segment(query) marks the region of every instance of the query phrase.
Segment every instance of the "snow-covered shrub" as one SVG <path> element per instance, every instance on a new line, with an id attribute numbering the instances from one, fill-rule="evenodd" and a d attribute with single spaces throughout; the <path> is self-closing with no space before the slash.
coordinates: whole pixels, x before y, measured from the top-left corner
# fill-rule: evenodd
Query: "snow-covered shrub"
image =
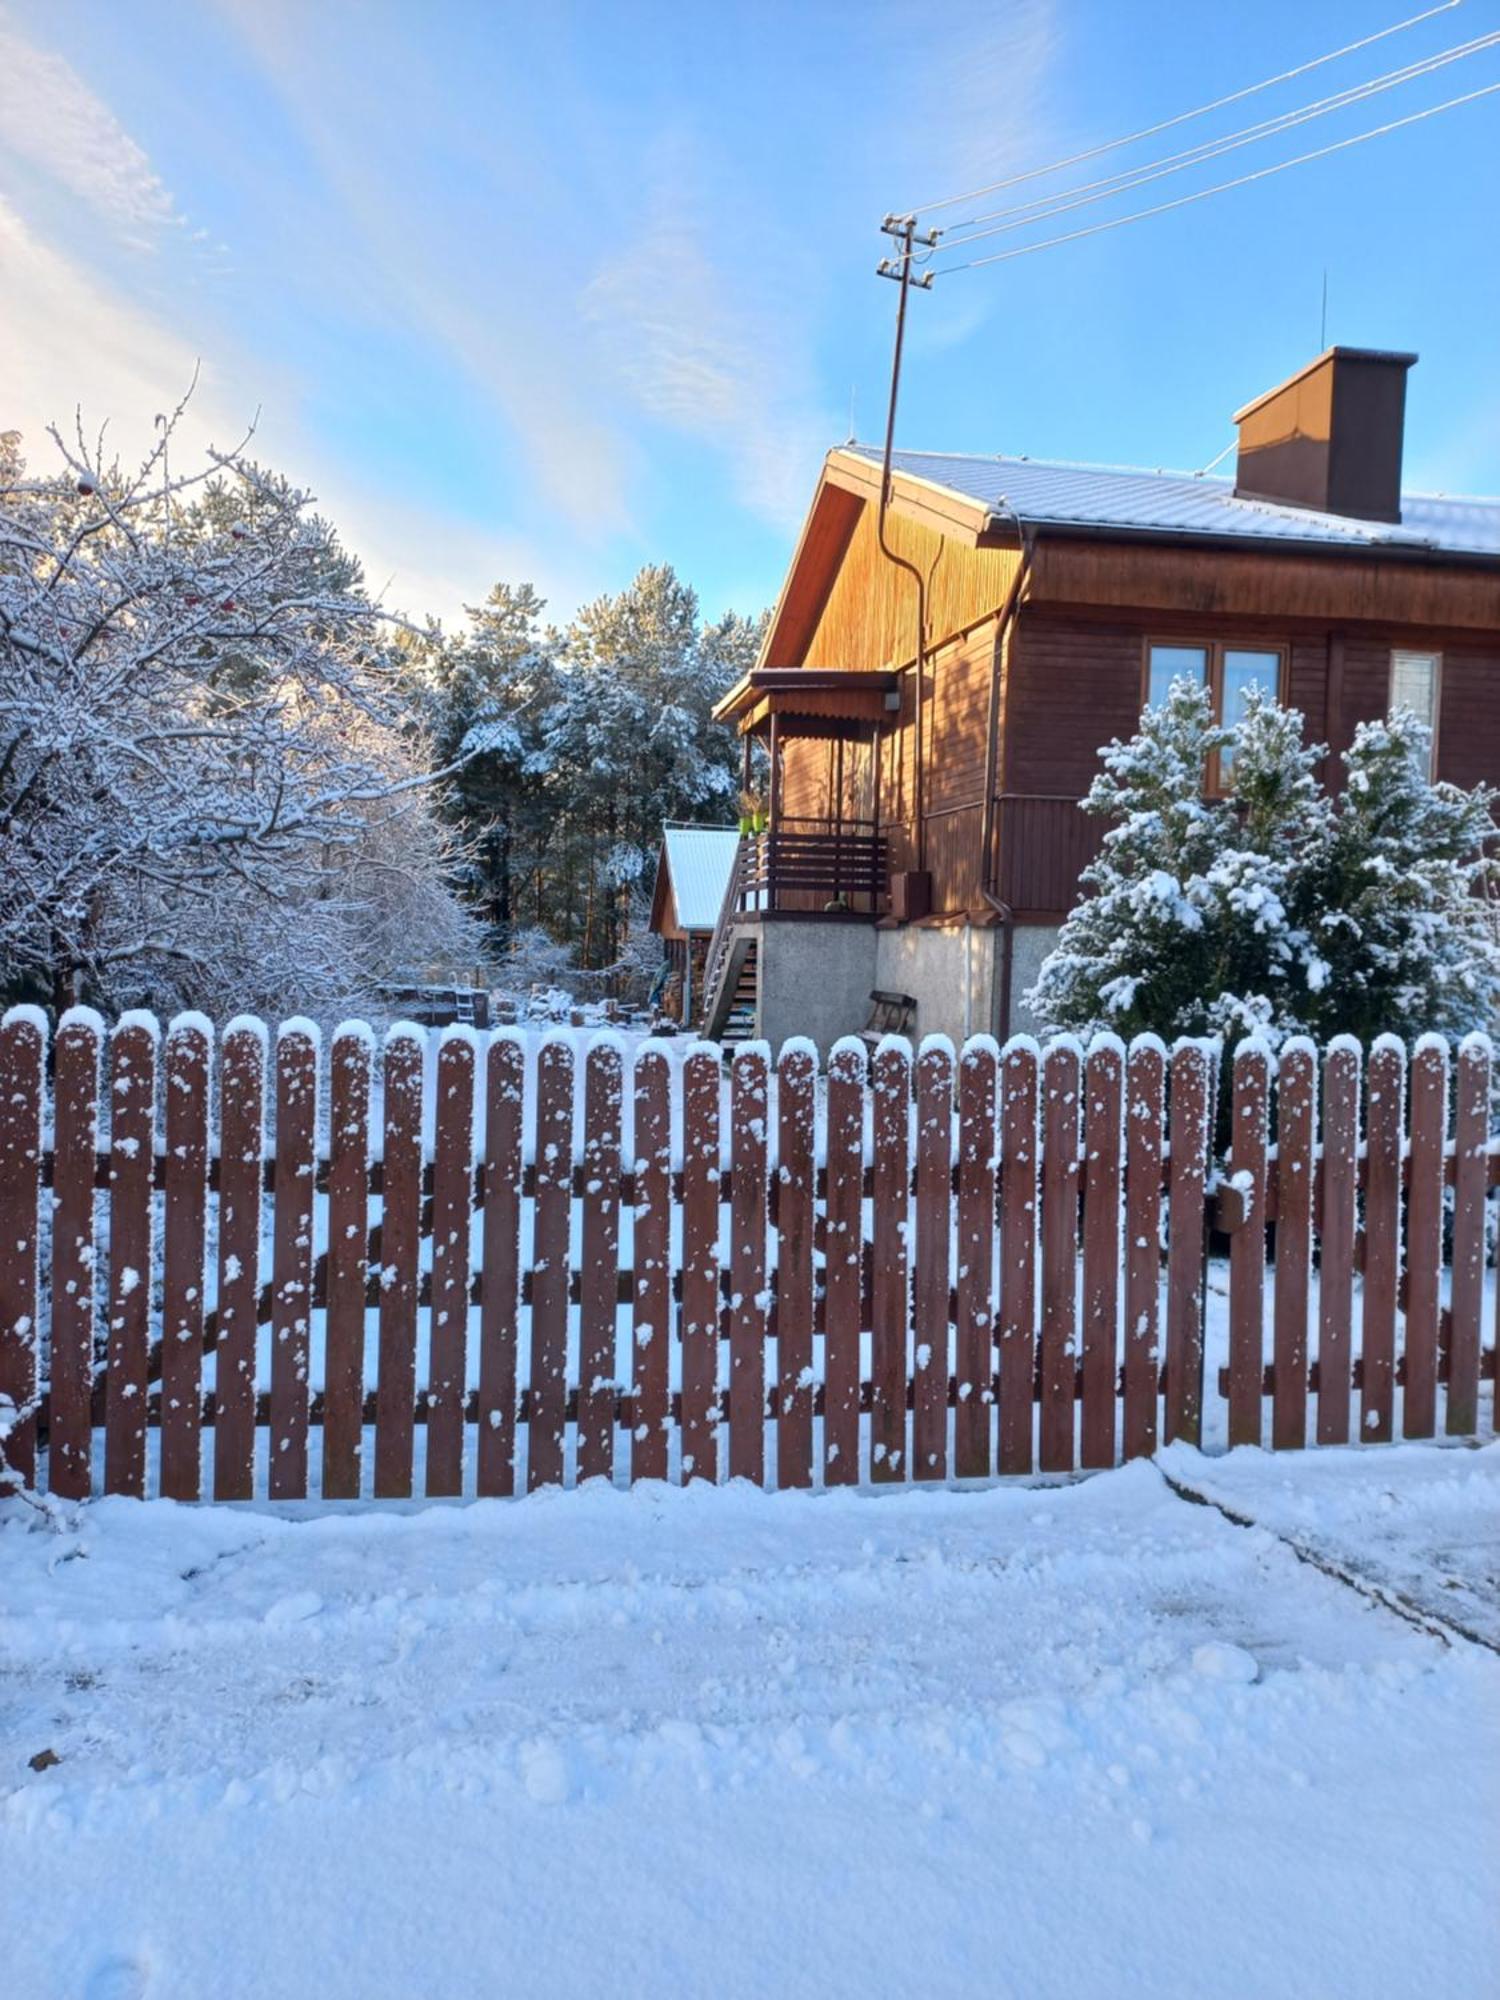
<path id="1" fill-rule="evenodd" d="M 1490 905 L 1481 892 L 1495 874 L 1484 845 L 1493 835 L 1493 794 L 1429 782 L 1427 729 L 1409 712 L 1361 727 L 1344 759 L 1348 779 L 1338 800 L 1330 798 L 1316 779 L 1323 746 L 1304 744 L 1302 715 L 1251 695 L 1244 718 L 1232 731 L 1215 724 L 1207 690 L 1183 679 L 1143 718 L 1135 739 L 1110 744 L 1083 808 L 1110 820 L 1100 855 L 1082 877 L 1087 894 L 1071 914 L 1026 1001 L 1050 1030 L 1180 1035 L 1265 1033 L 1274 1043 L 1290 1034 L 1462 1032 L 1491 1023 L 1500 993 L 1500 957 Z M 1204 773 L 1211 753 L 1232 756 L 1227 796 L 1204 797 Z"/>

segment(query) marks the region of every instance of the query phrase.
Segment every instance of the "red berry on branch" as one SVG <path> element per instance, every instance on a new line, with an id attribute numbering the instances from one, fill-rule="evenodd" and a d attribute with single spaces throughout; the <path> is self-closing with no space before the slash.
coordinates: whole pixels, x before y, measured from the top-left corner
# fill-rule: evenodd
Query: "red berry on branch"
<path id="1" fill-rule="evenodd" d="M 82 496 L 92 495 L 96 490 L 94 483 L 86 477 L 78 479 L 77 486 L 77 492 Z"/>

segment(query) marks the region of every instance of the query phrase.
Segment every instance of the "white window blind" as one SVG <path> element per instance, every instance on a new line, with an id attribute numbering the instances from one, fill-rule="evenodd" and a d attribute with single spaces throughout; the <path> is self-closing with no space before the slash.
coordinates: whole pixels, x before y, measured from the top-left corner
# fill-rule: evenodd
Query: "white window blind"
<path id="1" fill-rule="evenodd" d="M 1391 654 L 1390 709 L 1406 708 L 1416 714 L 1432 731 L 1432 751 L 1429 768 L 1435 768 L 1440 657 L 1437 653 L 1397 649 Z"/>

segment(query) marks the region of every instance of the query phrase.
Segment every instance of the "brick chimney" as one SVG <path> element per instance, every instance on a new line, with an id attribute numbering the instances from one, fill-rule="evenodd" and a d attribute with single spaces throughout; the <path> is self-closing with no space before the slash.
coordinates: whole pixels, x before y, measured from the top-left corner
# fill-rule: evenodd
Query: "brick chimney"
<path id="1" fill-rule="evenodd" d="M 1239 435 L 1235 495 L 1374 521 L 1399 522 L 1406 372 L 1419 358 L 1413 354 L 1334 346 L 1284 382 L 1235 412 Z"/>

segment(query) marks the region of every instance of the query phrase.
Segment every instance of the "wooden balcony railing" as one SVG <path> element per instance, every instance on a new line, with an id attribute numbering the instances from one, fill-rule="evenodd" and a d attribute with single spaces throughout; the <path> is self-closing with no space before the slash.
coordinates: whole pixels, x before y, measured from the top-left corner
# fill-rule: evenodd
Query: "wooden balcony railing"
<path id="1" fill-rule="evenodd" d="M 742 845 L 738 909 L 745 914 L 825 914 L 878 915 L 887 887 L 887 841 L 869 822 L 836 824 L 782 819 L 770 831 Z"/>

